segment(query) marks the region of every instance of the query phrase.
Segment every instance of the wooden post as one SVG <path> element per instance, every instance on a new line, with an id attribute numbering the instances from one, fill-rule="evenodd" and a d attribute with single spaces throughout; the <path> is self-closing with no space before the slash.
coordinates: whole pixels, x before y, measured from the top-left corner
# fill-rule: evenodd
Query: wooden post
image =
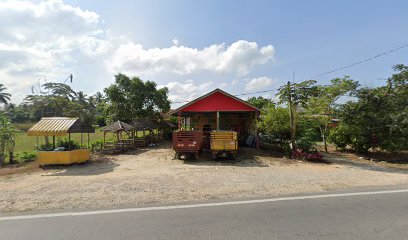
<path id="1" fill-rule="evenodd" d="M 87 143 L 89 149 L 90 143 L 90 135 L 88 131 L 87 136 Z"/>
<path id="2" fill-rule="evenodd" d="M 71 139 L 71 134 L 69 131 L 68 136 L 69 143 L 68 146 L 68 150 L 72 150 L 70 149 L 71 143 L 70 145 Z"/>
<path id="3" fill-rule="evenodd" d="M 178 114 L 178 129 L 181 130 L 181 111 L 179 111 Z"/>
<path id="4" fill-rule="evenodd" d="M 55 135 L 53 135 L 53 149 L 55 149 Z"/>
<path id="5" fill-rule="evenodd" d="M 106 131 L 104 131 L 104 135 L 103 148 L 105 148 L 106 144 Z"/>
<path id="6" fill-rule="evenodd" d="M 218 110 L 216 113 L 216 126 L 217 130 L 220 130 L 220 120 L 219 122 L 220 114 Z"/>
<path id="7" fill-rule="evenodd" d="M 81 131 L 81 147 L 83 144 L 83 133 Z"/>

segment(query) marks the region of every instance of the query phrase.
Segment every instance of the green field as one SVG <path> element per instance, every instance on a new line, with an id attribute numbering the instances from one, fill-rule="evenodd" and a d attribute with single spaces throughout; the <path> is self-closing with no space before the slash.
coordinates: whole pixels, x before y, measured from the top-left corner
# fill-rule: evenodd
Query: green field
<path id="1" fill-rule="evenodd" d="M 35 147 L 37 144 L 37 137 L 33 136 L 27 136 L 25 132 L 20 132 L 16 134 L 16 138 L 15 153 L 25 152 L 23 151 L 31 152 L 36 150 Z M 103 140 L 103 132 L 98 127 L 94 133 L 89 133 L 89 139 L 90 143 L 96 140 Z M 71 139 L 81 144 L 81 135 L 82 134 L 78 133 L 71 134 Z M 107 132 L 106 136 L 106 140 L 116 140 L 116 135 Z M 83 142 L 82 140 L 83 145 L 87 145 L 87 133 L 82 133 Z M 45 144 L 45 138 L 41 136 L 42 137 L 38 137 L 38 145 Z M 61 137 L 56 137 L 56 143 L 60 139 L 68 138 L 68 135 Z M 142 138 L 143 132 L 138 132 L 137 135 Z M 52 137 L 49 137 L 49 141 L 52 142 Z M 124 132 L 123 136 L 125 137 L 127 136 Z M 147 136 L 148 131 L 144 132 Z"/>
<path id="2" fill-rule="evenodd" d="M 22 132 L 16 134 L 16 140 L 15 151 L 16 153 L 26 151 L 30 152 L 36 150 L 35 147 L 37 144 L 37 137 L 33 136 L 27 136 L 26 133 Z M 99 139 L 103 139 L 103 132 L 102 132 L 98 129 L 94 132 L 96 133 L 89 133 L 90 141 L 91 142 Z M 81 135 L 80 133 L 73 133 L 75 134 L 71 134 L 71 139 L 79 143 L 81 142 Z M 45 138 L 43 137 L 38 137 L 38 144 L 45 144 Z M 85 132 L 83 135 L 82 133 L 83 139 L 83 144 L 86 145 L 87 143 L 87 135 Z M 56 137 L 56 142 L 60 139 L 68 138 L 68 136 L 63 136 L 65 137 Z M 107 134 L 107 138 L 109 138 L 113 136 L 112 134 Z M 52 137 L 49 137 L 49 141 L 52 142 Z"/>

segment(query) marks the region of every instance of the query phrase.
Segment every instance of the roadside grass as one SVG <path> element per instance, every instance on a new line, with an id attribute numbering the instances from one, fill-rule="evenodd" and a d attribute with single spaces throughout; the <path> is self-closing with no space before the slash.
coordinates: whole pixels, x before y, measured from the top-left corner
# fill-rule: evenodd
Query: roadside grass
<path id="1" fill-rule="evenodd" d="M 350 151 L 341 151 L 337 150 L 335 146 L 329 143 L 327 153 L 332 154 L 339 157 L 343 157 L 347 159 L 366 164 L 371 164 L 384 167 L 394 168 L 408 170 L 408 151 L 403 151 L 398 153 L 394 153 L 382 151 L 376 150 L 378 151 L 371 151 L 367 154 L 360 154 Z M 318 149 L 323 152 L 324 152 L 322 143 L 318 143 Z"/>

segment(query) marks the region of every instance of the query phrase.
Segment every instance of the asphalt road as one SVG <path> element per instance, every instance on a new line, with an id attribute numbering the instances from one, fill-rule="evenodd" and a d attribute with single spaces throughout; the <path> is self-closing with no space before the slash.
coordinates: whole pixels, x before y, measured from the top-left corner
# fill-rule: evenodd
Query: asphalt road
<path id="1" fill-rule="evenodd" d="M 224 203 L 217 205 L 208 204 L 179 206 L 173 207 L 113 210 L 93 212 L 60 213 L 36 216 L 0 216 L 0 240 L 31 239 L 51 240 L 60 239 L 96 239 L 101 240 L 110 239 L 258 239 L 360 239 L 385 239 L 389 240 L 396 239 L 401 240 L 408 239 L 408 191 L 367 193 L 371 190 L 363 194 L 354 193 L 350 195 L 345 194 L 304 197 L 300 196 L 275 199 Z"/>

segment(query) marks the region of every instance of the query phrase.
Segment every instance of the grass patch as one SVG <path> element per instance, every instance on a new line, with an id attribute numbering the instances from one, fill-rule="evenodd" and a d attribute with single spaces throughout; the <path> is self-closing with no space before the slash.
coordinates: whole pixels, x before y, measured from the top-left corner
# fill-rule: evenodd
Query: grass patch
<path id="1" fill-rule="evenodd" d="M 37 137 L 33 136 L 27 136 L 26 132 L 20 132 L 16 134 L 16 145 L 14 150 L 16 154 L 24 152 L 31 152 L 36 150 L 35 146 L 37 145 Z M 103 133 L 99 127 L 95 129 L 95 133 L 89 133 L 89 139 L 90 143 L 97 140 L 103 140 Z M 71 139 L 81 144 L 81 135 L 82 134 L 78 133 L 71 134 Z M 116 140 L 116 135 L 111 133 L 106 133 L 106 140 Z M 87 134 L 83 132 L 82 137 L 82 141 L 83 145 L 87 145 Z M 38 139 L 38 145 L 45 144 L 45 138 L 41 136 Z M 61 137 L 56 137 L 56 143 L 60 139 L 68 138 L 68 136 Z M 137 137 L 142 137 L 144 132 L 137 132 Z M 127 134 L 123 133 L 123 138 L 127 137 Z M 52 137 L 49 137 L 49 140 L 52 144 Z M 149 135 L 148 131 L 145 131 L 145 135 Z"/>

